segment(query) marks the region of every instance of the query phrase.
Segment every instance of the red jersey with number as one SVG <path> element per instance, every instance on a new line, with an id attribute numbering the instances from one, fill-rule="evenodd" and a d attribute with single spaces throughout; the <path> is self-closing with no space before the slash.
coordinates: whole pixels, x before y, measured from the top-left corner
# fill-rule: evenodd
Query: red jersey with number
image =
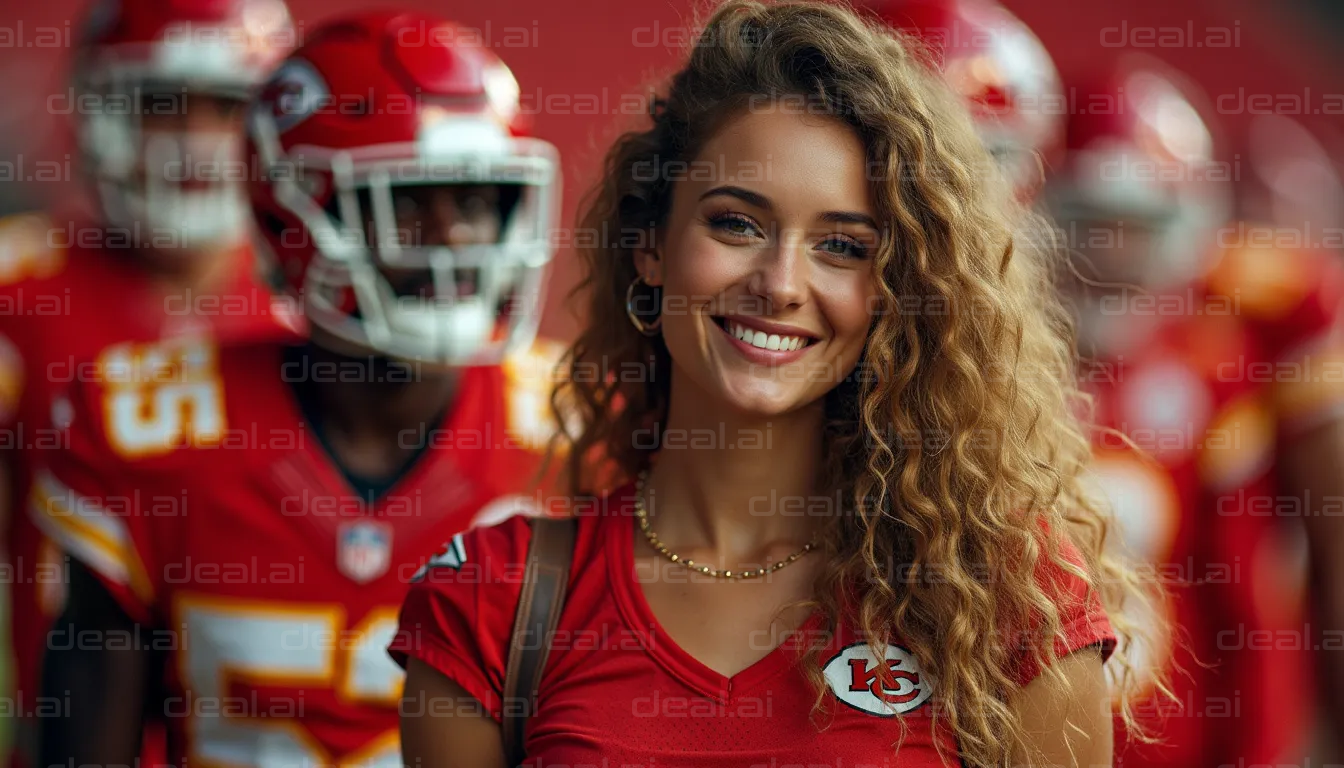
<path id="1" fill-rule="evenodd" d="M 239 247 L 228 282 L 219 293 L 201 296 L 170 294 L 154 284 L 125 248 L 116 248 L 115 234 L 91 227 L 60 226 L 48 215 L 33 213 L 0 219 L 0 449 L 8 450 L 12 472 L 6 527 L 6 584 L 11 585 L 11 626 L 20 709 L 30 709 L 36 701 L 42 647 L 50 623 L 61 612 L 66 578 L 60 552 L 32 523 L 25 509 L 34 466 L 62 445 L 61 433 L 53 424 L 53 407 L 61 419 L 63 391 L 75 380 L 90 377 L 92 363 L 102 349 L 122 341 L 147 341 L 166 336 L 212 334 L 221 338 L 279 338 L 300 333 L 299 318 L 284 311 L 284 305 L 272 305 L 270 292 L 253 275 L 254 258 L 250 248 Z"/>
<path id="2" fill-rule="evenodd" d="M 310 765 L 399 766 L 397 702 L 403 675 L 385 651 L 409 580 L 440 542 L 484 515 L 521 509 L 526 484 L 537 465 L 536 447 L 545 442 L 535 419 L 546 392 L 527 377 L 547 372 L 528 354 L 501 366 L 464 369 L 452 407 L 437 428 L 403 436 L 420 453 L 393 486 L 374 499 L 360 495 L 333 462 L 305 421 L 290 380 L 371 375 L 302 363 L 276 345 L 219 348 L 195 340 L 118 348 L 99 359 L 105 385 L 81 386 L 68 444 L 36 482 L 34 508 L 45 531 L 96 574 L 144 631 L 142 642 L 169 650 L 167 714 L 173 759 L 188 765 L 279 766 Z"/>
<path id="3" fill-rule="evenodd" d="M 1169 598 L 1152 610 L 1129 616 L 1158 634 L 1155 643 L 1134 649 L 1147 692 L 1138 703 L 1138 716 L 1166 742 L 1159 746 L 1117 743 L 1117 766 L 1202 766 L 1280 762 L 1304 747 L 1310 720 L 1310 644 L 1303 612 L 1303 544 L 1291 518 L 1302 515 L 1289 489 L 1279 489 L 1274 475 L 1278 445 L 1339 414 L 1344 403 L 1344 361 L 1333 340 L 1344 282 L 1332 256 L 1305 252 L 1228 251 L 1202 283 L 1177 294 L 1147 297 L 1127 310 L 1161 319 L 1156 333 L 1121 356 L 1092 363 L 1083 378 L 1096 398 L 1098 423 L 1128 435 L 1143 453 L 1137 453 L 1111 434 L 1097 434 L 1092 479 L 1118 515 L 1120 542 L 1141 561 L 1142 577 L 1162 583 Z M 1156 672 L 1166 672 L 1177 701 L 1161 700 L 1149 685 Z"/>
<path id="4" fill-rule="evenodd" d="M 541 680 L 536 705 L 502 701 L 505 667 L 531 529 L 521 517 L 459 535 L 435 557 L 410 589 L 390 651 L 400 664 L 415 656 L 458 683 L 500 721 L 505 706 L 528 706 L 525 765 L 647 765 L 704 768 L 774 768 L 777 764 L 924 766 L 959 765 L 955 741 L 942 725 L 933 730 L 938 683 L 922 671 L 913 654 L 897 640 L 887 646 L 880 661 L 848 624 L 831 634 L 816 613 L 765 657 L 733 677 L 724 677 L 682 650 L 661 628 L 643 594 L 634 559 L 633 488 L 627 486 L 580 514 L 567 596 Z M 1061 571 L 1041 573 L 1054 586 L 1064 631 L 1055 648 L 1060 655 L 1096 644 L 1108 655 L 1114 642 L 1110 626 L 1094 595 L 1089 600 L 1081 581 Z M 828 687 L 823 719 L 810 719 L 816 696 L 798 663 L 801 651 L 817 639 L 827 644 L 819 657 Z M 404 716 L 452 716 L 451 706 L 441 702 L 408 702 Z M 1012 674 L 1022 685 L 1037 676 L 1031 662 L 1019 659 Z"/>

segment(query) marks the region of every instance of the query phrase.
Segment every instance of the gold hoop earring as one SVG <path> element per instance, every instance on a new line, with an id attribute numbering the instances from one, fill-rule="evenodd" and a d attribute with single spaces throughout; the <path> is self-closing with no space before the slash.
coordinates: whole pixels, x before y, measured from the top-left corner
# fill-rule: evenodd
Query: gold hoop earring
<path id="1" fill-rule="evenodd" d="M 660 331 L 662 319 L 661 312 L 654 322 L 647 323 L 640 319 L 634 309 L 635 287 L 642 283 L 649 286 L 641 274 L 632 281 L 627 290 L 626 303 L 627 315 L 634 327 L 642 334 L 649 337 L 656 336 Z"/>

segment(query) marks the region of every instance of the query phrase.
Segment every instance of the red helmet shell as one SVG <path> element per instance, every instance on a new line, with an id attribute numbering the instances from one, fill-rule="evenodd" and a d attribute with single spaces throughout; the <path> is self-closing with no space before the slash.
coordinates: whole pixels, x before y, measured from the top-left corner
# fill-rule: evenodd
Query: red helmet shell
<path id="1" fill-rule="evenodd" d="M 452 22 L 419 13 L 380 12 L 332 22 L 319 29 L 277 69 L 263 89 L 254 108 L 274 121 L 276 147 L 258 147 L 256 130 L 249 134 L 249 153 L 267 165 L 269 152 L 300 159 L 307 149 L 330 151 L 413 146 L 434 123 L 475 131 L 492 127 L 502 135 L 522 135 L 518 84 L 506 65 L 486 47 L 462 42 L 471 38 L 464 29 Z M 255 173 L 249 185 L 252 204 L 292 291 L 299 292 L 315 250 L 315 234 L 276 199 L 271 177 Z M 301 183 L 320 206 L 331 205 L 335 187 L 330 171 L 304 166 Z"/>
<path id="2" fill-rule="evenodd" d="M 273 72 L 248 115 L 248 152 L 253 168 L 248 185 L 254 217 L 292 293 L 303 296 L 312 324 L 355 346 L 397 356 L 462 364 L 493 360 L 534 331 L 536 299 L 528 298 L 526 313 L 489 309 L 538 294 L 543 269 L 553 253 L 545 234 L 558 213 L 559 157 L 551 144 L 525 135 L 518 84 L 508 67 L 469 30 L 434 16 L 411 12 L 374 12 L 325 24 Z M 498 242 L 424 246 L 413 234 L 404 242 L 393 215 L 395 187 L 454 184 L 504 185 L 519 196 L 502 222 Z M 394 295 L 380 270 L 390 266 L 428 269 L 435 276 L 435 290 L 452 294 L 443 301 L 408 302 Z M 450 272 L 464 269 L 479 272 L 475 294 L 458 296 L 450 286 Z"/>
<path id="3" fill-rule="evenodd" d="M 1023 198 L 1031 196 L 1040 184 L 1039 158 L 1049 163 L 1061 148 L 1067 107 L 1057 70 L 1042 43 L 1023 22 L 1002 6 L 989 0 L 887 0 L 870 5 L 883 21 L 922 40 L 950 86 L 963 97 L 989 150 L 996 156 Z"/>
<path id="4" fill-rule="evenodd" d="M 110 66 L 134 66 L 141 76 L 170 81 L 195 77 L 208 78 L 213 75 L 250 79 L 254 85 L 297 43 L 297 34 L 283 0 L 97 0 L 87 12 L 78 48 L 78 68 L 85 74 L 94 74 L 88 70 Z"/>
<path id="5" fill-rule="evenodd" d="M 1123 57 L 1102 73 L 1081 80 L 1073 89 L 1075 105 L 1068 124 L 1068 157 L 1048 185 L 1048 200 L 1053 213 L 1063 222 L 1137 222 L 1156 233 L 1144 279 L 1153 286 L 1181 283 L 1199 272 L 1212 246 L 1215 231 L 1231 217 L 1233 173 L 1216 159 L 1214 133 L 1205 117 L 1210 111 L 1201 107 L 1201 92 L 1182 75 L 1154 58 L 1136 54 Z"/>

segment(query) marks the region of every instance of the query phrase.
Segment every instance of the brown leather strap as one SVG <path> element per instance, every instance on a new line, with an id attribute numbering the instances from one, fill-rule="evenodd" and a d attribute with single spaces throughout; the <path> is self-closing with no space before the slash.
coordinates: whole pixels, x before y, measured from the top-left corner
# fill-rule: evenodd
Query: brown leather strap
<path id="1" fill-rule="evenodd" d="M 571 518 L 536 518 L 531 521 L 532 530 L 523 583 L 510 642 L 504 690 L 502 733 L 509 766 L 517 766 L 525 759 L 524 728 L 527 718 L 535 709 L 539 683 L 550 649 L 550 640 L 558 623 L 565 597 L 573 554 L 576 520 Z"/>

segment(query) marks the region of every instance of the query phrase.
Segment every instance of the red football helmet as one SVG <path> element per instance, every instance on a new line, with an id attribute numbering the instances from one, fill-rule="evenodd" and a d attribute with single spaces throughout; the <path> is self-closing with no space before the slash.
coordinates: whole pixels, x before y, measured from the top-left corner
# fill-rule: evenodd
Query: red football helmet
<path id="1" fill-rule="evenodd" d="M 311 326 L 357 348 L 404 359 L 455 365 L 491 364 L 532 340 L 539 322 L 544 270 L 553 254 L 549 235 L 558 217 L 560 165 L 557 150 L 550 143 L 523 135 L 519 85 L 505 64 L 451 22 L 417 13 L 384 12 L 326 24 L 276 70 L 248 117 L 249 152 L 260 171 L 249 185 L 254 214 L 292 292 L 302 297 Z M 496 191 L 493 235 L 464 241 L 421 242 L 419 222 L 407 225 L 402 209 L 417 210 L 413 196 L 447 190 L 465 191 L 470 185 Z M 389 276 L 409 272 L 430 278 L 409 293 Z"/>
<path id="2" fill-rule="evenodd" d="M 1110 71 L 1075 88 L 1076 106 L 1069 119 L 1067 141 L 1069 152 L 1064 166 L 1047 186 L 1047 200 L 1053 214 L 1064 226 L 1129 224 L 1124 236 L 1142 247 L 1105 246 L 1096 253 L 1101 279 L 1140 283 L 1152 289 L 1177 285 L 1198 275 L 1207 262 L 1218 227 L 1224 224 L 1231 212 L 1233 174 L 1215 160 L 1213 135 L 1196 103 L 1197 90 L 1169 68 L 1150 57 L 1133 55 L 1121 58 Z"/>
<path id="3" fill-rule="evenodd" d="M 1005 8 L 991 0 L 870 0 L 869 5 L 883 21 L 924 41 L 952 88 L 966 99 L 981 137 L 1023 200 L 1033 196 L 1042 183 L 1041 161 L 1049 161 L 1060 148 L 1067 107 L 1057 70 L 1045 47 L 1026 25 Z"/>
<path id="4" fill-rule="evenodd" d="M 191 98 L 210 97 L 238 103 L 239 111 L 273 66 L 295 43 L 295 31 L 283 0 L 99 0 L 89 9 L 76 53 L 72 87 L 78 109 L 74 127 L 81 151 L 81 166 L 94 184 L 97 205 L 107 223 L 128 227 L 139 224 L 176 234 L 186 248 L 241 238 L 247 232 L 246 204 L 240 183 L 231 180 L 242 161 L 240 132 L 199 124 L 203 107 L 188 107 Z M 177 125 L 166 128 L 159 122 L 166 117 L 180 118 Z"/>

